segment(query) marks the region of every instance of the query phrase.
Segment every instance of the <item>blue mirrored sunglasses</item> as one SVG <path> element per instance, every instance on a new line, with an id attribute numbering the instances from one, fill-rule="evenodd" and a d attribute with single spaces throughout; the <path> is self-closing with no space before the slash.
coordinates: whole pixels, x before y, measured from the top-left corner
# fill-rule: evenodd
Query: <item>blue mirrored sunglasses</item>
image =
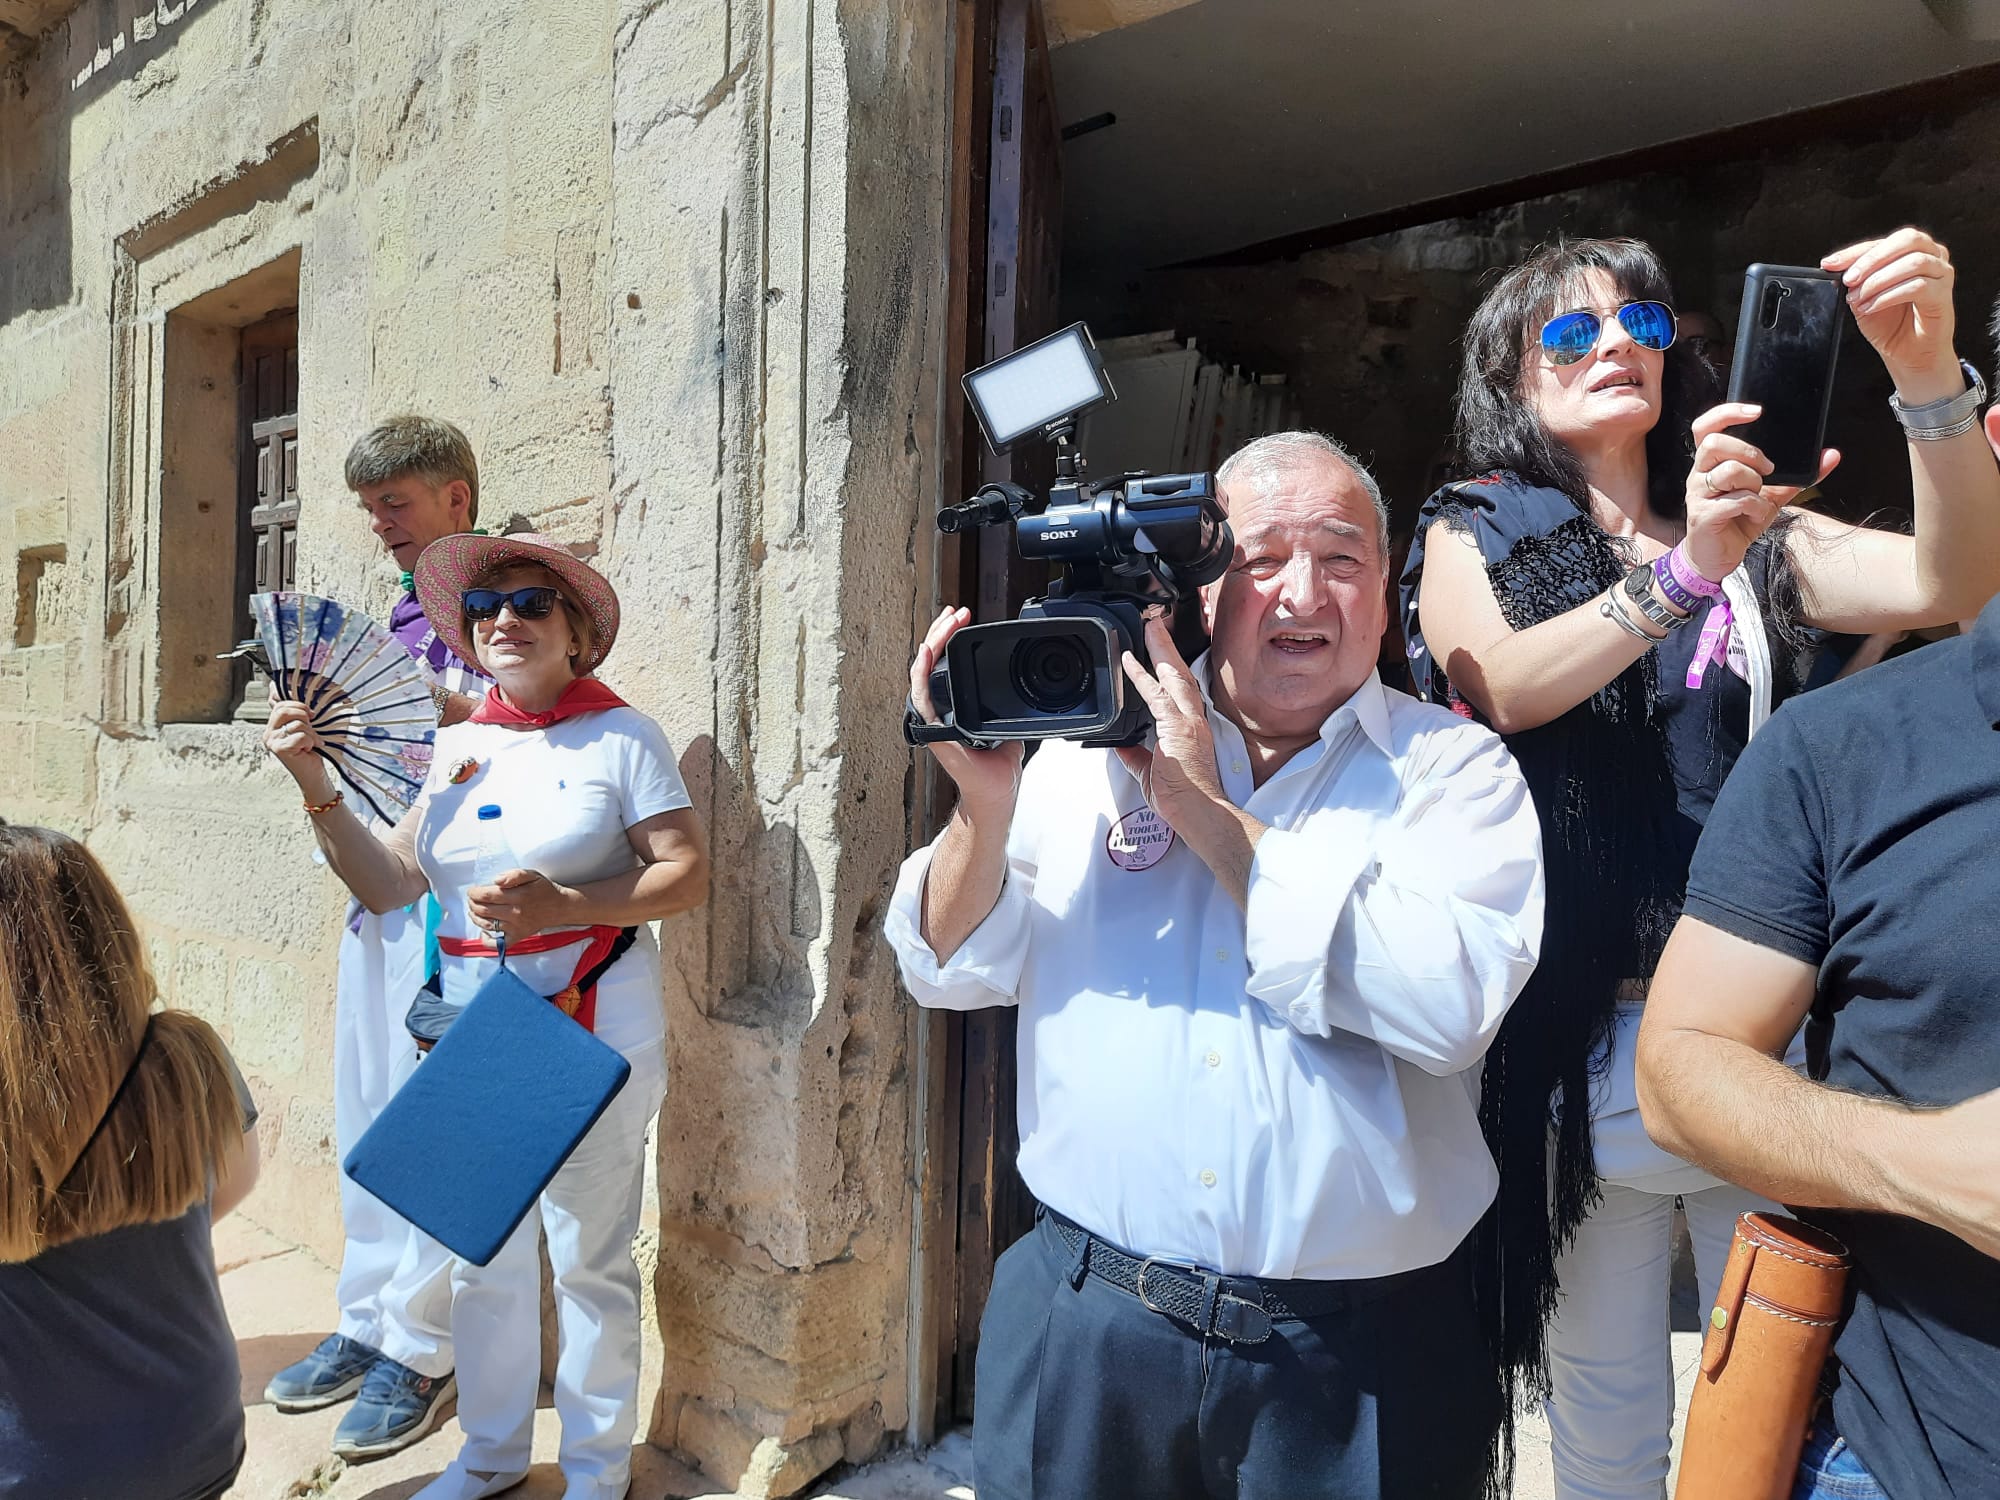
<path id="1" fill-rule="evenodd" d="M 462 594 L 461 602 L 465 618 L 476 621 L 495 620 L 503 606 L 510 605 L 519 619 L 541 619 L 549 616 L 560 598 L 559 591 L 546 585 L 518 589 L 510 592 L 487 589 L 470 590 Z"/>
<path id="2" fill-rule="evenodd" d="M 1594 348 L 1603 327 L 1599 315 L 1586 309 L 1559 314 L 1543 325 L 1539 342 L 1553 365 L 1566 366 L 1584 359 Z M 1676 341 L 1676 315 L 1671 307 L 1659 301 L 1636 301 L 1620 307 L 1614 316 L 1640 347 L 1663 352 Z"/>

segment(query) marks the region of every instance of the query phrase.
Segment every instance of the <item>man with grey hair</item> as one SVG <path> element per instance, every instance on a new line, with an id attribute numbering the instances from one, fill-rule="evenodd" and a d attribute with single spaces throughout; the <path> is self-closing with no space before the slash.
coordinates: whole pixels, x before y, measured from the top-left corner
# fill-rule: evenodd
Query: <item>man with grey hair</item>
<path id="1" fill-rule="evenodd" d="M 336 1293 L 341 1308 L 338 1328 L 301 1360 L 273 1375 L 264 1395 L 280 1411 L 311 1411 L 354 1397 L 332 1437 L 333 1452 L 351 1460 L 383 1456 L 414 1443 L 435 1425 L 454 1390 L 449 1251 L 344 1176 L 341 1183 L 345 1243 Z M 430 686 L 444 724 L 468 718 L 487 685 L 483 673 L 451 652 L 432 629 L 411 588 L 411 568 L 429 543 L 473 528 L 478 506 L 478 469 L 471 445 L 457 425 L 437 418 L 406 413 L 377 424 L 356 441 L 345 460 L 345 478 L 384 549 L 400 569 L 404 594 L 390 616 L 390 630 L 413 656 Z M 417 1065 L 417 1051 L 403 1020 L 429 969 L 425 903 L 377 917 L 353 903 L 338 957 L 334 1049 L 335 1134 L 342 1159 Z"/>
<path id="2" fill-rule="evenodd" d="M 1230 487 L 1262 489 L 1280 481 L 1287 472 L 1323 465 L 1346 467 L 1372 503 L 1378 549 L 1386 561 L 1391 533 L 1390 509 L 1376 479 L 1349 450 L 1325 433 L 1301 430 L 1275 433 L 1254 440 L 1225 460 L 1217 472 L 1217 483 L 1226 503 Z"/>
<path id="3" fill-rule="evenodd" d="M 1148 620 L 1148 667 L 1129 654 L 1122 665 L 1156 725 L 1147 745 L 1112 751 L 1047 741 L 1024 769 L 1022 747 L 930 746 L 959 791 L 947 829 L 904 864 L 885 925 L 908 987 L 928 1007 L 1018 1006 L 1020 1172 L 1042 1206 L 1039 1225 L 997 1264 L 978 1351 L 975 1480 L 982 1500 L 1177 1500 L 1479 1496 L 1501 1416 L 1496 1370 L 1475 1315 L 1466 1242 L 1497 1180 L 1476 1119 L 1479 1059 L 1537 958 L 1543 908 L 1539 829 L 1520 773 L 1491 731 L 1381 685 L 1374 666 L 1386 619 L 1386 524 L 1379 488 L 1343 448 L 1316 433 L 1282 433 L 1253 442 L 1220 471 L 1236 548 L 1229 570 L 1200 596 L 1212 646 L 1190 666 L 1177 655 L 1162 617 Z M 944 611 L 911 664 L 911 702 L 929 720 L 928 676 L 967 612 Z"/>

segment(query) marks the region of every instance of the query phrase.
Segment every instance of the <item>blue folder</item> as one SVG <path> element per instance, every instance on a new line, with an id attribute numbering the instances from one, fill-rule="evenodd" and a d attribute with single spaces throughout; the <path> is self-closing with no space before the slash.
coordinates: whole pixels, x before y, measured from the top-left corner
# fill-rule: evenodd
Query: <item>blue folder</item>
<path id="1" fill-rule="evenodd" d="M 343 1166 L 350 1178 L 465 1260 L 486 1265 L 535 1205 L 541 1193 L 629 1078 L 630 1062 L 503 968 L 485 983 L 350 1152 Z"/>

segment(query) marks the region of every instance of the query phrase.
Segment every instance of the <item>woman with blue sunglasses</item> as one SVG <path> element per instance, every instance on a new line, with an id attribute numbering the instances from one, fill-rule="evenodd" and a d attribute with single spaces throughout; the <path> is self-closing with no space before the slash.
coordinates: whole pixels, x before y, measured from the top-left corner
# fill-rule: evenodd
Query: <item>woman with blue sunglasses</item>
<path id="1" fill-rule="evenodd" d="M 2000 590 L 2000 471 L 1975 419 L 1984 388 L 1953 352 L 1952 268 L 1943 246 L 1911 228 L 1828 255 L 1859 326 L 1892 376 L 1910 450 L 1915 534 L 1863 529 L 1790 506 L 1799 491 L 1764 483 L 1772 463 L 1732 430 L 1758 415 L 1753 406 L 1718 404 L 1714 375 L 1677 336 L 1670 287 L 1655 253 L 1637 240 L 1572 240 L 1542 249 L 1496 283 L 1466 332 L 1455 437 L 1466 475 L 1426 501 L 1400 590 L 1417 690 L 1498 728 L 1527 776 L 1544 825 L 1548 921 L 1540 966 L 1487 1055 L 1481 1117 L 1501 1171 L 1499 1196 L 1480 1237 L 1490 1323 L 1513 1391 L 1548 1395 L 1558 1495 L 1570 1500 L 1663 1500 L 1674 1397 L 1668 1338 L 1669 1234 L 1676 1196 L 1687 1209 L 1705 1308 L 1713 1299 L 1735 1216 L 1761 1202 L 1651 1145 L 1637 1112 L 1631 1048 L 1651 973 L 1681 904 L 1691 851 L 1724 776 L 1777 702 L 1801 687 L 1816 628 L 1864 633 L 1958 619 Z"/>

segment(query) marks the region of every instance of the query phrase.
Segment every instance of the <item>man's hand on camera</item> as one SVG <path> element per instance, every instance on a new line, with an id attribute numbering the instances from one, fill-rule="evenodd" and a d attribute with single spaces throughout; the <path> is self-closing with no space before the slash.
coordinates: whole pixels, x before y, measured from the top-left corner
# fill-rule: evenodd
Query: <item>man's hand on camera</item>
<path id="1" fill-rule="evenodd" d="M 1247 887 L 1254 847 L 1265 828 L 1231 802 L 1222 788 L 1206 706 L 1199 685 L 1174 646 L 1163 614 L 1152 614 L 1146 624 L 1146 643 L 1154 668 L 1149 673 L 1129 651 L 1123 657 L 1124 672 L 1151 711 L 1155 722 L 1155 748 L 1120 747 L 1116 753 L 1138 779 L 1148 804 L 1203 861 L 1241 907 L 1247 905 Z"/>
<path id="2" fill-rule="evenodd" d="M 1002 828 L 1011 821 L 1024 757 L 1024 744 L 1014 740 L 991 750 L 978 750 L 953 742 L 936 742 L 927 747 L 958 788 L 960 811 L 971 820 L 991 819 Z M 940 722 L 930 694 L 930 675 L 943 657 L 949 637 L 971 622 L 970 610 L 948 607 L 936 618 L 919 647 L 910 672 L 910 699 L 920 718 L 929 723 Z"/>
<path id="3" fill-rule="evenodd" d="M 1151 673 L 1129 651 L 1122 656 L 1125 673 L 1152 713 L 1155 726 L 1155 748 L 1121 747 L 1117 754 L 1139 780 L 1148 804 L 1185 839 L 1189 834 L 1181 825 L 1223 797 L 1206 706 L 1197 682 L 1174 646 L 1163 616 L 1149 611 L 1144 634 L 1153 665 Z"/>

